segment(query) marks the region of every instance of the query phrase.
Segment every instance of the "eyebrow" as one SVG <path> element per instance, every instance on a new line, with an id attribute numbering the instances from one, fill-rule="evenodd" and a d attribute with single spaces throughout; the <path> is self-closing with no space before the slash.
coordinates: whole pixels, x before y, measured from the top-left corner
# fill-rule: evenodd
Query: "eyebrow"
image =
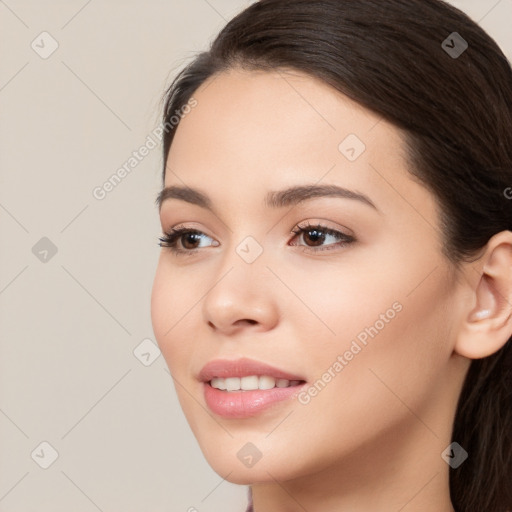
<path id="1" fill-rule="evenodd" d="M 295 186 L 279 191 L 271 191 L 265 196 L 264 205 L 271 208 L 281 208 L 295 205 L 304 201 L 320 197 L 336 197 L 355 200 L 367 205 L 378 211 L 378 209 L 372 201 L 364 194 L 334 185 L 303 185 L 299 186 Z M 198 206 L 214 212 L 213 203 L 207 195 L 199 190 L 190 187 L 170 186 L 163 189 L 158 195 L 155 201 L 160 210 L 164 201 L 171 199 L 178 199 Z"/>

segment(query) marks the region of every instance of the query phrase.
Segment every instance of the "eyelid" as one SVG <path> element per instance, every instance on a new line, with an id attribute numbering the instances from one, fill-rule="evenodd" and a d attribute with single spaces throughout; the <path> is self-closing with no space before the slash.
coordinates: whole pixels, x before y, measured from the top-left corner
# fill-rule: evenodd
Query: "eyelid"
<path id="1" fill-rule="evenodd" d="M 346 236 L 347 238 L 351 237 L 355 239 L 355 235 L 354 231 L 347 227 L 340 224 L 335 223 L 335 226 L 332 226 L 333 222 L 319 217 L 313 218 L 303 221 L 298 222 L 296 225 L 297 228 L 306 229 L 312 229 L 320 226 L 327 231 L 334 231 Z"/>

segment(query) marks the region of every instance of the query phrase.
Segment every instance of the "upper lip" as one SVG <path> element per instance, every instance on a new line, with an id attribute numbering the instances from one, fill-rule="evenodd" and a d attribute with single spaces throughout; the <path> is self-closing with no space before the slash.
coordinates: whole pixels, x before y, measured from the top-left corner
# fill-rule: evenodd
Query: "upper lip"
<path id="1" fill-rule="evenodd" d="M 305 380 L 302 376 L 295 375 L 262 362 L 246 358 L 241 358 L 235 360 L 219 359 L 213 360 L 207 363 L 201 370 L 199 374 L 198 379 L 203 382 L 208 382 L 215 378 L 242 377 L 256 375 L 263 375 L 273 377 L 277 379 L 296 380 Z"/>

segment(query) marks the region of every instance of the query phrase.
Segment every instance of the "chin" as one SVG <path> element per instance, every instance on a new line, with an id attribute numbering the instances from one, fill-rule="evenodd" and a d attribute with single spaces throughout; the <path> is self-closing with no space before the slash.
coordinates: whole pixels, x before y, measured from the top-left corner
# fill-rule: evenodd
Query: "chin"
<path id="1" fill-rule="evenodd" d="M 263 466 L 261 459 L 256 465 L 251 468 L 236 467 L 233 463 L 219 464 L 210 464 L 213 470 L 222 478 L 231 483 L 239 485 L 250 485 L 258 483 L 273 482 L 277 479 L 279 481 L 289 480 L 292 476 L 285 468 L 277 466 Z"/>
<path id="2" fill-rule="evenodd" d="M 256 442 L 261 450 L 259 456 L 256 448 L 248 441 L 244 439 L 240 441 L 231 438 L 229 443 L 220 443 L 214 444 L 207 441 L 206 445 L 202 444 L 201 449 L 210 467 L 222 478 L 234 484 L 245 485 L 267 482 L 284 481 L 301 476 L 301 472 L 308 473 L 300 459 L 294 460 L 293 453 L 287 454 L 280 449 L 274 448 L 267 442 L 267 446 L 263 446 L 264 441 Z"/>

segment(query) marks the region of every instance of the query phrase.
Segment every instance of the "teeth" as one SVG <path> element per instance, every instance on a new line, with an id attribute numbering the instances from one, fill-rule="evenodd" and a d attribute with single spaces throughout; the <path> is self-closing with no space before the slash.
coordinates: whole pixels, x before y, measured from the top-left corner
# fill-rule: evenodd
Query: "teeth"
<path id="1" fill-rule="evenodd" d="M 268 376 L 261 376 L 259 379 L 259 389 L 264 390 L 266 390 L 274 388 L 276 384 L 276 379 L 272 377 Z"/>
<path id="2" fill-rule="evenodd" d="M 218 378 L 214 378 L 211 382 L 212 387 L 214 387 L 221 390 L 226 390 L 226 388 L 225 379 Z"/>
<path id="3" fill-rule="evenodd" d="M 240 378 L 232 377 L 234 378 L 226 378 L 225 381 L 226 390 L 229 391 L 239 390 L 240 388 Z"/>
<path id="4" fill-rule="evenodd" d="M 254 390 L 259 389 L 259 377 L 257 376 L 247 376 L 239 379 L 240 381 L 240 388 L 238 389 L 247 390 Z"/>
<path id="5" fill-rule="evenodd" d="M 212 387 L 221 390 L 229 391 L 252 390 L 267 390 L 275 387 L 282 388 L 297 385 L 302 381 L 296 380 L 290 381 L 286 379 L 276 379 L 270 376 L 258 376 L 254 375 L 240 378 L 236 377 L 222 378 L 213 378 L 210 383 Z"/>

